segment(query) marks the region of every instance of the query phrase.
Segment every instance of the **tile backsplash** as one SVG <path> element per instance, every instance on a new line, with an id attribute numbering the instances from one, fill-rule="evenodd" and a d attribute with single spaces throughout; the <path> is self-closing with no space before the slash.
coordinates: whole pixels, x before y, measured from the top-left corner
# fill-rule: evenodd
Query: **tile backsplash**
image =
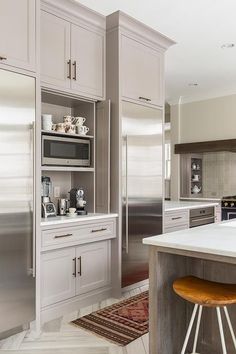
<path id="1" fill-rule="evenodd" d="M 236 195 L 236 153 L 226 152 L 221 152 L 217 153 L 203 153 L 203 197 L 209 198 L 213 197 L 216 198 L 220 198 L 223 196 L 232 195 Z"/>

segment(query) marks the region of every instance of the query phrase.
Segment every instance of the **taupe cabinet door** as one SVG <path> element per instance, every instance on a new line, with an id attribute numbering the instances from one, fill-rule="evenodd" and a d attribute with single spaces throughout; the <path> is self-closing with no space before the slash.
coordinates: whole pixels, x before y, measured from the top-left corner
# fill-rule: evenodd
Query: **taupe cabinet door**
<path id="1" fill-rule="evenodd" d="M 35 0 L 0 0 L 0 63 L 2 64 L 33 71 L 35 70 Z"/>
<path id="2" fill-rule="evenodd" d="M 47 85 L 51 86 L 56 89 L 69 89 L 72 93 L 89 98 L 102 99 L 104 96 L 104 66 L 105 60 L 104 55 L 105 45 L 104 43 L 105 37 L 100 34 L 71 23 L 46 12 L 42 10 L 41 15 L 41 81 Z"/>
<path id="3" fill-rule="evenodd" d="M 71 54 L 73 67 L 72 84 L 72 89 L 81 93 L 81 95 L 90 96 L 96 96 L 102 98 L 103 96 L 103 74 L 104 70 L 103 66 L 104 60 L 104 37 L 96 33 L 81 27 L 75 25 L 71 25 Z"/>
<path id="4" fill-rule="evenodd" d="M 77 295 L 85 293 L 100 288 L 109 284 L 110 282 L 110 256 L 109 252 L 110 248 L 110 241 L 102 241 L 100 242 L 96 242 L 89 244 L 83 245 L 76 248 L 76 255 L 78 262 L 78 270 L 79 275 L 76 281 L 76 293 Z"/>
<path id="5" fill-rule="evenodd" d="M 52 304 L 75 296 L 75 248 L 66 248 L 61 250 L 51 251 L 43 254 L 41 260 L 41 308 Z"/>
<path id="6" fill-rule="evenodd" d="M 121 51 L 122 93 L 122 97 L 159 106 L 163 106 L 163 91 L 162 93 L 163 81 L 162 75 L 163 67 L 163 54 L 154 49 L 135 40 L 122 35 L 121 40 Z"/>
<path id="7" fill-rule="evenodd" d="M 70 23 L 62 19 L 48 13 L 44 11 L 41 11 L 41 81 L 45 83 L 50 84 L 59 88 L 70 88 L 70 84 L 71 80 L 68 78 L 69 74 L 70 46 Z"/>

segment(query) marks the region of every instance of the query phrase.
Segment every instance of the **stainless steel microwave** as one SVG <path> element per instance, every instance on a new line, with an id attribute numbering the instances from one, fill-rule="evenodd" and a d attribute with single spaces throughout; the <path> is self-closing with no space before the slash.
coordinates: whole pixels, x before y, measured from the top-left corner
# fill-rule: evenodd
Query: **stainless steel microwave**
<path id="1" fill-rule="evenodd" d="M 90 139 L 63 137 L 44 134 L 42 136 L 42 165 L 72 166 L 88 167 L 91 165 L 90 152 Z"/>

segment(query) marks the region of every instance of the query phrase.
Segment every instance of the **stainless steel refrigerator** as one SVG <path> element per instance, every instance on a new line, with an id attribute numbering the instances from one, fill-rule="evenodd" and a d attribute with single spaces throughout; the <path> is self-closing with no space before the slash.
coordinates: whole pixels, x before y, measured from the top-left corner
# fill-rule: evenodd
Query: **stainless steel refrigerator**
<path id="1" fill-rule="evenodd" d="M 122 208 L 122 287 L 127 286 L 138 282 L 148 278 L 148 248 L 142 244 L 142 238 L 150 236 L 157 235 L 162 233 L 162 210 L 163 176 L 162 166 L 163 158 L 163 114 L 162 110 L 127 102 L 123 102 L 122 105 Z"/>
<path id="2" fill-rule="evenodd" d="M 34 154 L 34 133 L 35 111 L 35 79 L 24 75 L 14 73 L 4 70 L 0 70 L 0 338 L 21 330 L 22 326 L 26 325 L 35 318 L 35 290 L 34 267 Z"/>

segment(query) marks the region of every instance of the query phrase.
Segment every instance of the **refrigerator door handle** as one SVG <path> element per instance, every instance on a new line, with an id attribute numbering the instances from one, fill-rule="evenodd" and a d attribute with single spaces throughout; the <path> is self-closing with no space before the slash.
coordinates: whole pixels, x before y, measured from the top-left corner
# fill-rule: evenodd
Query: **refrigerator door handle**
<path id="1" fill-rule="evenodd" d="M 129 206 L 128 195 L 128 135 L 126 135 L 126 140 L 125 138 L 126 144 L 126 150 L 125 154 L 126 158 L 125 164 L 126 174 L 125 184 L 126 194 L 126 199 L 125 203 L 126 211 L 125 230 L 125 239 L 126 241 L 125 246 L 126 254 L 128 254 L 129 250 L 129 224 L 128 226 L 129 218 L 129 209 L 128 204 Z"/>
<path id="2" fill-rule="evenodd" d="M 36 168 L 35 161 L 35 122 L 32 122 L 31 128 L 32 136 L 32 147 L 33 167 L 33 197 L 32 204 L 33 206 L 32 210 L 33 216 L 33 227 L 32 251 L 32 275 L 35 279 L 36 275 L 36 231 L 35 227 L 36 223 L 35 217 L 36 219 L 35 212 L 35 197 L 34 197 L 36 192 L 35 177 L 36 176 L 35 169 Z"/>

